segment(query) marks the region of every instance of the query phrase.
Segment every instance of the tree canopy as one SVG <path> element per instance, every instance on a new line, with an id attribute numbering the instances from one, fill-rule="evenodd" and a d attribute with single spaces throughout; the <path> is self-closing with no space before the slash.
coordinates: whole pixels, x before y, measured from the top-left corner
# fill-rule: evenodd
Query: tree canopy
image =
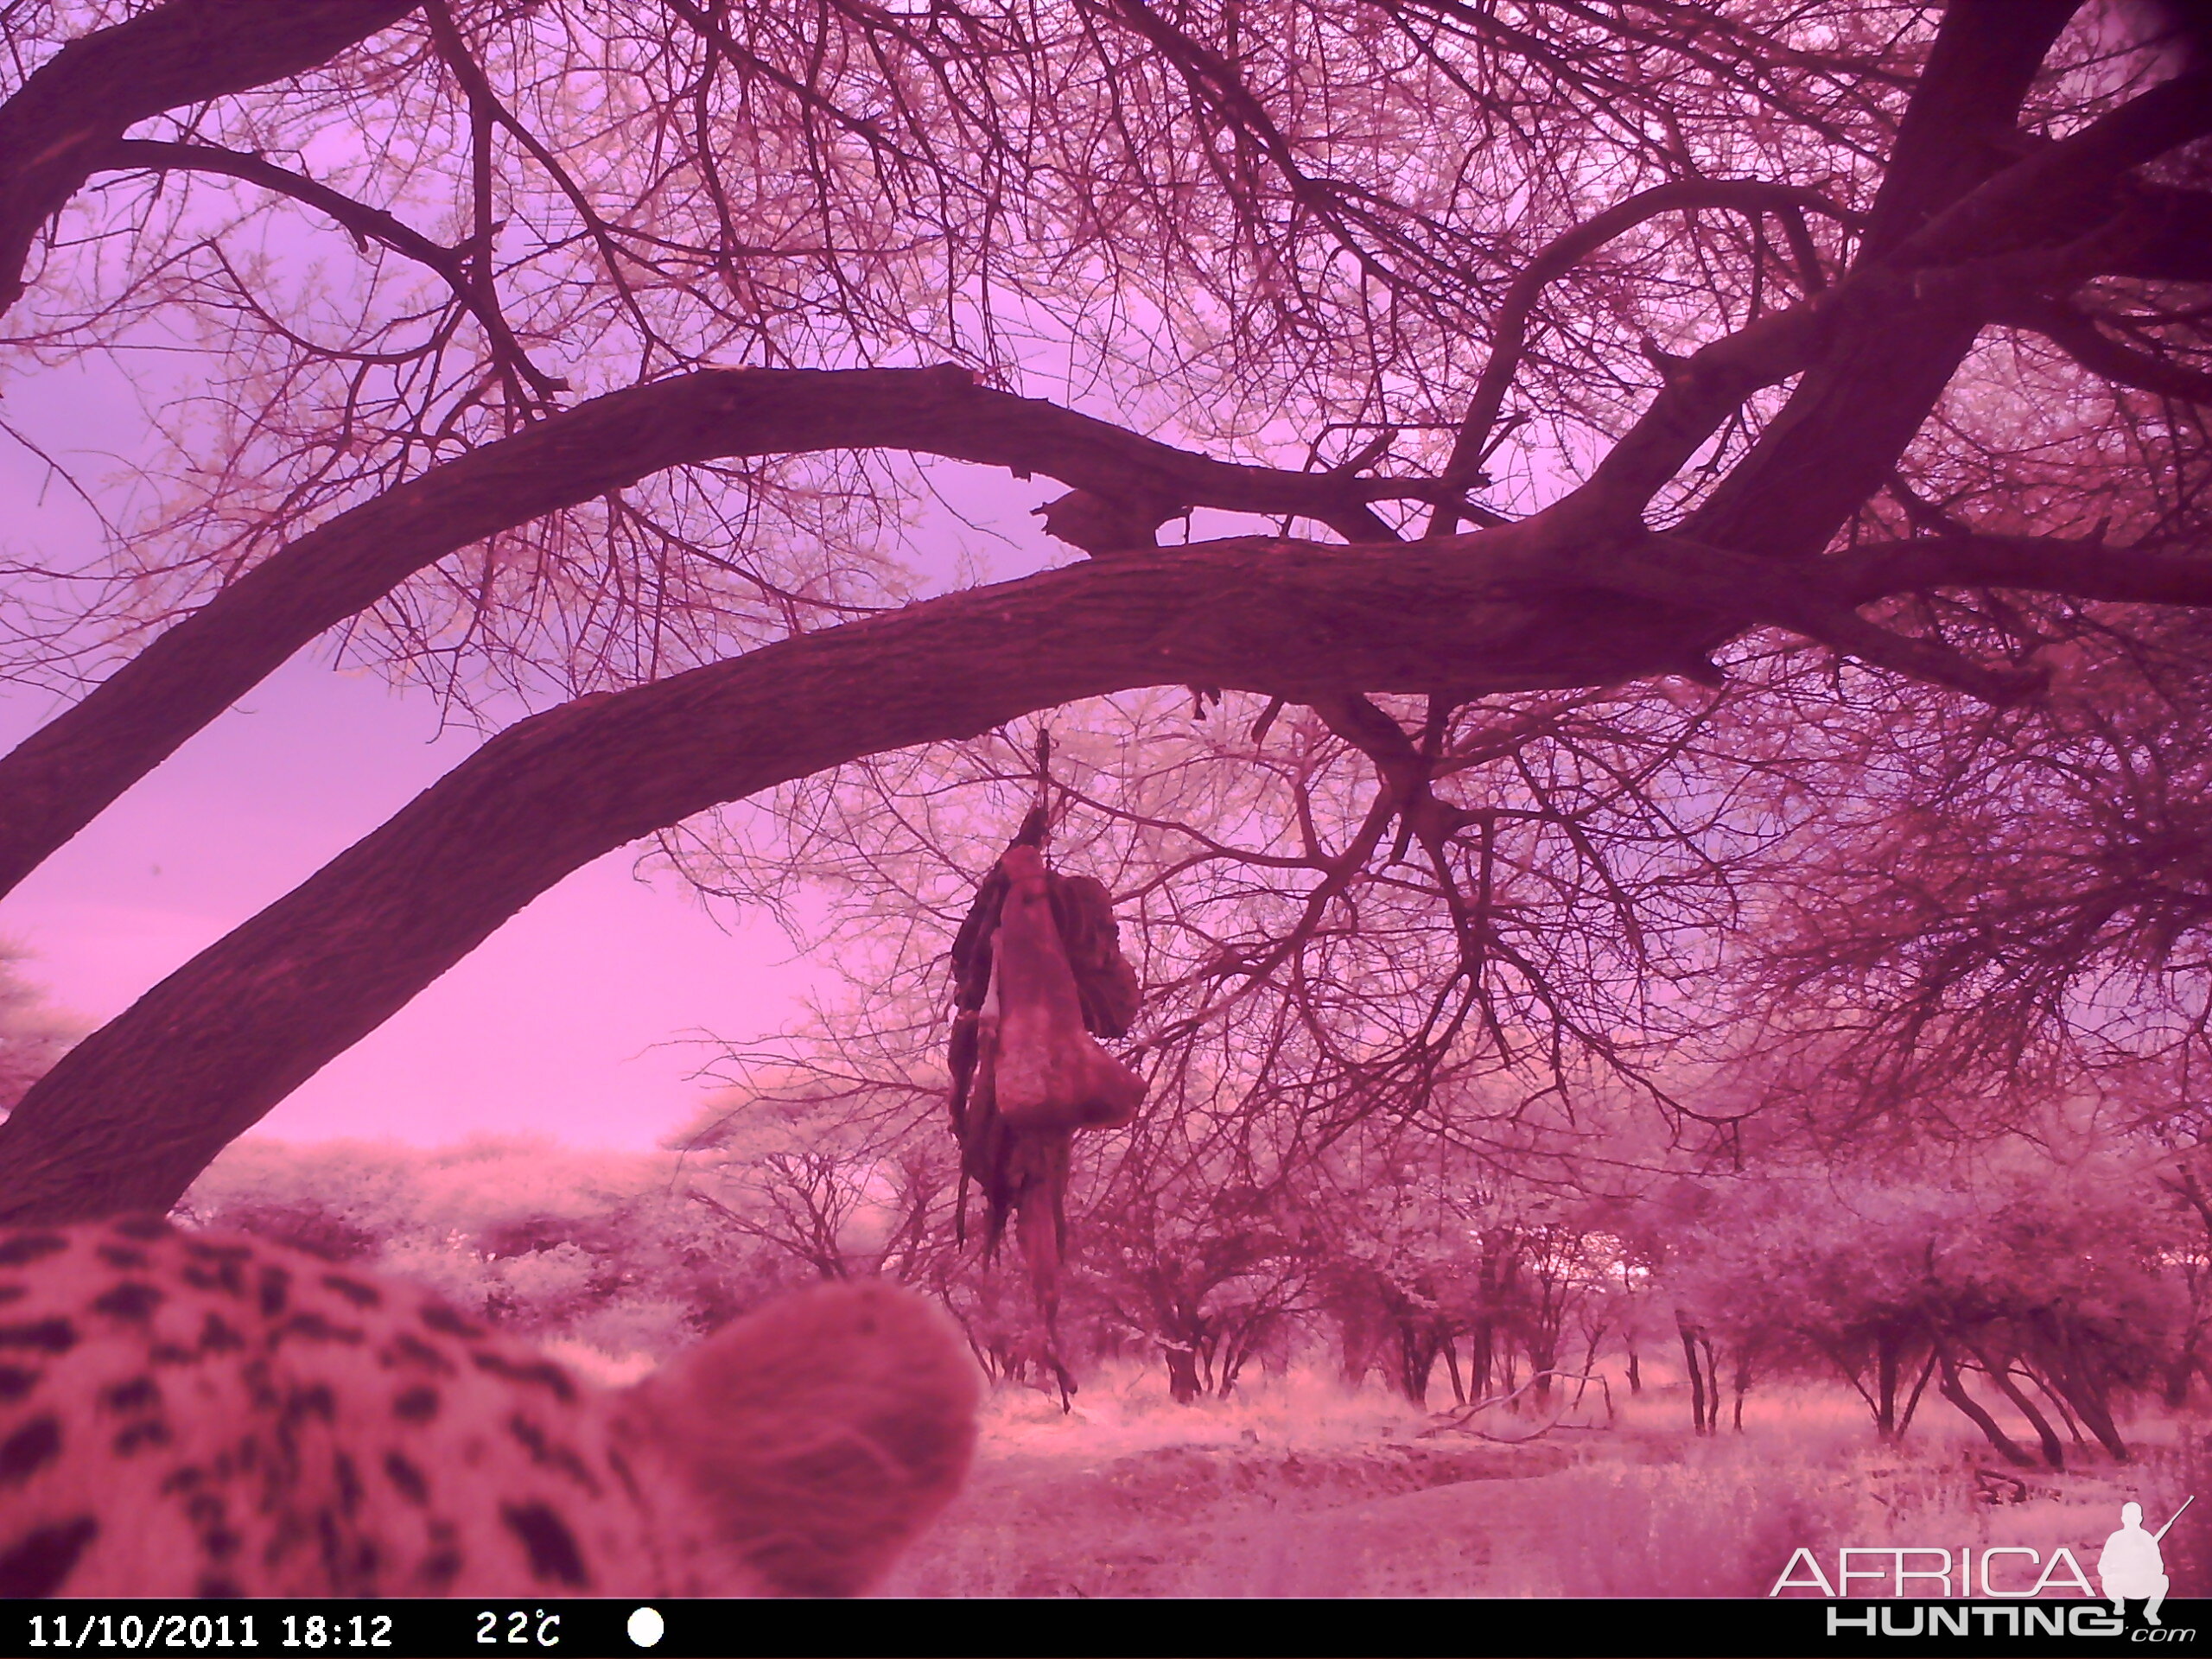
<path id="1" fill-rule="evenodd" d="M 755 796 L 791 826 L 741 884 L 869 866 L 874 918 L 946 900 L 885 869 L 950 777 L 1017 771 L 983 734 L 1067 704 L 1094 741 L 1062 787 L 1123 862 L 1111 885 L 1141 910 L 1159 1010 L 1146 1052 L 1211 1100 L 1282 1102 L 1324 1143 L 1364 1115 L 1425 1110 L 1447 1075 L 1485 1068 L 1535 1100 L 1605 1077 L 1708 1123 L 1836 1077 L 1862 1109 L 1916 1101 L 1957 1119 L 2091 1065 L 2189 1075 L 2206 1018 L 2201 728 L 2212 76 L 2200 10 L 2042 0 L 1520 5 L 1448 0 L 825 0 L 814 7 L 382 0 L 82 2 L 0 8 L 0 296 L 20 368 L 111 360 L 143 389 L 148 423 L 126 511 L 92 566 L 10 552 L 5 672 L 82 694 L 0 763 L 1 891 L 284 659 L 326 635 L 466 704 L 512 687 L 540 703 L 397 817 L 78 1046 L 0 1124 L 0 1216 L 44 1220 L 172 1203 L 220 1147 L 561 877 L 607 850 Z M 1089 557 L 1013 582 L 958 588 L 901 541 L 931 457 L 1065 485 L 1047 526 Z M 971 824 L 929 845 L 931 881 L 987 867 Z"/>

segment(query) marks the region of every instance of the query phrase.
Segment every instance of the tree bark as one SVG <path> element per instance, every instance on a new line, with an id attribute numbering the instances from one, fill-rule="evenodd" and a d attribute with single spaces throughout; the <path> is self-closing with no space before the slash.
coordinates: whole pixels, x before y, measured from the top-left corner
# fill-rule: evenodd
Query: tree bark
<path id="1" fill-rule="evenodd" d="M 2107 1390 L 2100 1377 L 2097 1355 L 2071 1333 L 2062 1330 L 2051 1344 L 2055 1351 L 2039 1376 L 2047 1377 L 2064 1408 L 2067 1405 L 2116 1463 L 2125 1464 L 2132 1460 L 2130 1452 L 2110 1412 Z M 2188 1344 L 2193 1348 L 2196 1333 L 2192 1331 Z"/>
<path id="2" fill-rule="evenodd" d="M 1703 664 L 1695 643 L 1747 626 L 1758 611 L 1861 656 L 2002 695 L 2005 684 L 1947 650 L 1866 624 L 1820 590 L 1819 575 L 1657 535 L 1594 542 L 1574 515 L 1546 513 L 1516 524 L 1427 543 L 1354 548 L 1258 537 L 1116 555 L 795 639 L 621 694 L 598 694 L 518 724 L 306 883 L 192 961 L 65 1058 L 0 1127 L 0 1220 L 54 1220 L 170 1205 L 214 1154 L 323 1065 L 378 1025 L 537 894 L 602 853 L 713 806 L 868 755 L 979 734 L 1029 712 L 1114 691 L 1170 683 L 1221 686 L 1304 703 L 1361 690 L 1467 699 L 1495 692 L 1614 683 Z M 2128 556 L 2106 553 L 2084 586 L 2133 581 Z M 2212 566 L 2193 579 L 2212 601 Z"/>
<path id="3" fill-rule="evenodd" d="M 1397 1363 L 1394 1368 L 1396 1389 L 1409 1403 L 1423 1408 L 1440 1344 L 1433 1329 L 1415 1314 L 1401 1313 L 1393 1318 Z"/>
<path id="4" fill-rule="evenodd" d="M 1901 1441 L 1908 1432 L 1928 1382 L 1936 1368 L 1936 1357 L 1932 1350 L 1923 1363 L 1919 1376 L 1908 1396 L 1897 1422 L 1895 1438 Z"/>
<path id="5" fill-rule="evenodd" d="M 1468 1363 L 1468 1399 L 1472 1402 L 1489 1398 L 1497 1366 L 1497 1325 L 1493 1318 L 1486 1315 L 1475 1323 L 1470 1332 L 1470 1348 Z"/>
<path id="6" fill-rule="evenodd" d="M 2186 1406 L 2199 1363 L 2199 1354 L 2202 1336 L 2202 1325 L 2192 1322 L 2165 1366 L 2160 1403 L 2170 1411 L 2179 1411 Z"/>
<path id="7" fill-rule="evenodd" d="M 1897 1397 L 1899 1377 L 1899 1343 L 1892 1333 L 1884 1330 L 1877 1333 L 1877 1382 L 1875 1414 L 1878 1439 L 1886 1444 L 1897 1439 Z"/>
<path id="8" fill-rule="evenodd" d="M 1864 251 L 1879 257 L 2012 159 L 1999 143 L 2015 126 L 2018 111 L 2047 52 L 2082 0 L 1955 0 L 1947 10 L 1897 132 L 1888 171 L 1867 219 Z"/>
<path id="9" fill-rule="evenodd" d="M 2212 122 L 2212 84 L 2199 71 L 2167 82 L 2024 162 L 2016 162 L 2017 112 L 2051 43 L 2079 7 L 2079 0 L 1957 0 L 1948 9 L 1904 121 L 1850 280 L 1840 288 L 1821 351 L 1751 451 L 1694 514 L 1685 528 L 1703 540 L 1788 559 L 1818 556 L 1846 518 L 1876 489 L 1939 399 L 1988 315 L 1989 297 L 1973 280 L 1946 281 L 1937 270 L 2027 244 L 2022 226 L 2031 221 L 2046 235 L 2076 211 L 2106 212 L 2116 178 L 2127 168 L 2202 133 Z"/>

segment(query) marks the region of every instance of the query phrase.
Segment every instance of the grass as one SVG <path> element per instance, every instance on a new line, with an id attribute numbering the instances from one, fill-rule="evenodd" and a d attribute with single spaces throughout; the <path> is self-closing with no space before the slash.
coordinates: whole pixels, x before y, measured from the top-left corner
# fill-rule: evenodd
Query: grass
<path id="1" fill-rule="evenodd" d="M 2165 1543 L 2177 1594 L 2201 1593 L 2212 1565 L 2212 1479 L 2202 1432 L 2189 1421 L 2148 1417 L 2130 1427 L 2139 1456 L 2126 1466 L 2082 1448 L 2066 1473 L 2009 1470 L 1962 1419 L 1926 1410 L 1903 1446 L 1879 1446 L 1857 1401 L 1836 1389 L 1776 1389 L 1749 1402 L 1744 1430 L 1701 1440 L 1689 1433 L 1688 1401 L 1677 1387 L 1615 1391 L 1621 1410 L 1611 1426 L 1503 1446 L 1452 1433 L 1423 1438 L 1429 1417 L 1376 1391 L 1350 1393 L 1310 1373 L 1258 1380 L 1241 1398 L 1183 1408 L 1167 1403 L 1158 1375 L 1128 1369 L 1088 1384 L 1071 1414 L 1028 1389 L 1001 1390 L 992 1402 L 970 1488 L 887 1586 L 889 1593 L 947 1596 L 1193 1595 L 1765 1596 L 1800 1545 L 1833 1574 L 1838 1548 L 2032 1547 L 2044 1561 L 2063 1543 L 2090 1573 L 2123 1500 L 2139 1500 L 2154 1528 L 2193 1490 L 2202 1496 Z M 2005 1588 L 2024 1557 L 1998 1570 Z"/>

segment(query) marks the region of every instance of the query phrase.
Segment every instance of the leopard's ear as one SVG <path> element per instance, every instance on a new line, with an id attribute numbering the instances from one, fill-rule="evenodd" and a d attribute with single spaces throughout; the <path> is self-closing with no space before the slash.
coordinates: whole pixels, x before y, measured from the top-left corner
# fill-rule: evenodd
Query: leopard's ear
<path id="1" fill-rule="evenodd" d="M 826 1285 L 785 1298 L 729 1326 L 633 1391 L 627 1415 L 651 1432 L 719 1534 L 775 1594 L 856 1594 L 879 1579 L 902 1548 L 957 1491 L 972 1454 L 981 1382 L 964 1342 L 947 1315 L 915 1294 L 885 1284 Z"/>

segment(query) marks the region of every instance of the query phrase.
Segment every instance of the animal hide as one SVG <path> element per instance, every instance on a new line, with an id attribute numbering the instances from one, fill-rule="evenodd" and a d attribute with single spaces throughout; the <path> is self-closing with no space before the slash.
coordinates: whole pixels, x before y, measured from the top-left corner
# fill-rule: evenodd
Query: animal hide
<path id="1" fill-rule="evenodd" d="M 1143 1078 L 1108 1054 L 1091 1037 L 1075 970 L 1057 917 L 1050 877 L 1037 849 L 1012 847 L 1000 861 L 1008 881 L 993 942 L 994 971 L 979 1033 L 998 1114 L 1014 1128 L 1074 1129 L 1117 1127 L 1133 1119 L 1147 1090 Z M 1102 1021 L 1122 1011 L 1122 986 L 1109 980 L 1096 997 Z M 1080 898 L 1067 906 L 1071 912 L 1087 902 Z M 1095 938 L 1084 943 L 1095 953 L 1098 942 Z M 1126 970 L 1116 950 L 1111 961 Z"/>
<path id="2" fill-rule="evenodd" d="M 1101 883 L 1090 876 L 1048 874 L 1046 879 L 1053 918 L 1076 986 L 1084 1027 L 1095 1035 L 1110 1038 L 1126 1037 L 1141 1009 L 1143 993 L 1135 969 L 1121 953 L 1110 895 Z"/>

